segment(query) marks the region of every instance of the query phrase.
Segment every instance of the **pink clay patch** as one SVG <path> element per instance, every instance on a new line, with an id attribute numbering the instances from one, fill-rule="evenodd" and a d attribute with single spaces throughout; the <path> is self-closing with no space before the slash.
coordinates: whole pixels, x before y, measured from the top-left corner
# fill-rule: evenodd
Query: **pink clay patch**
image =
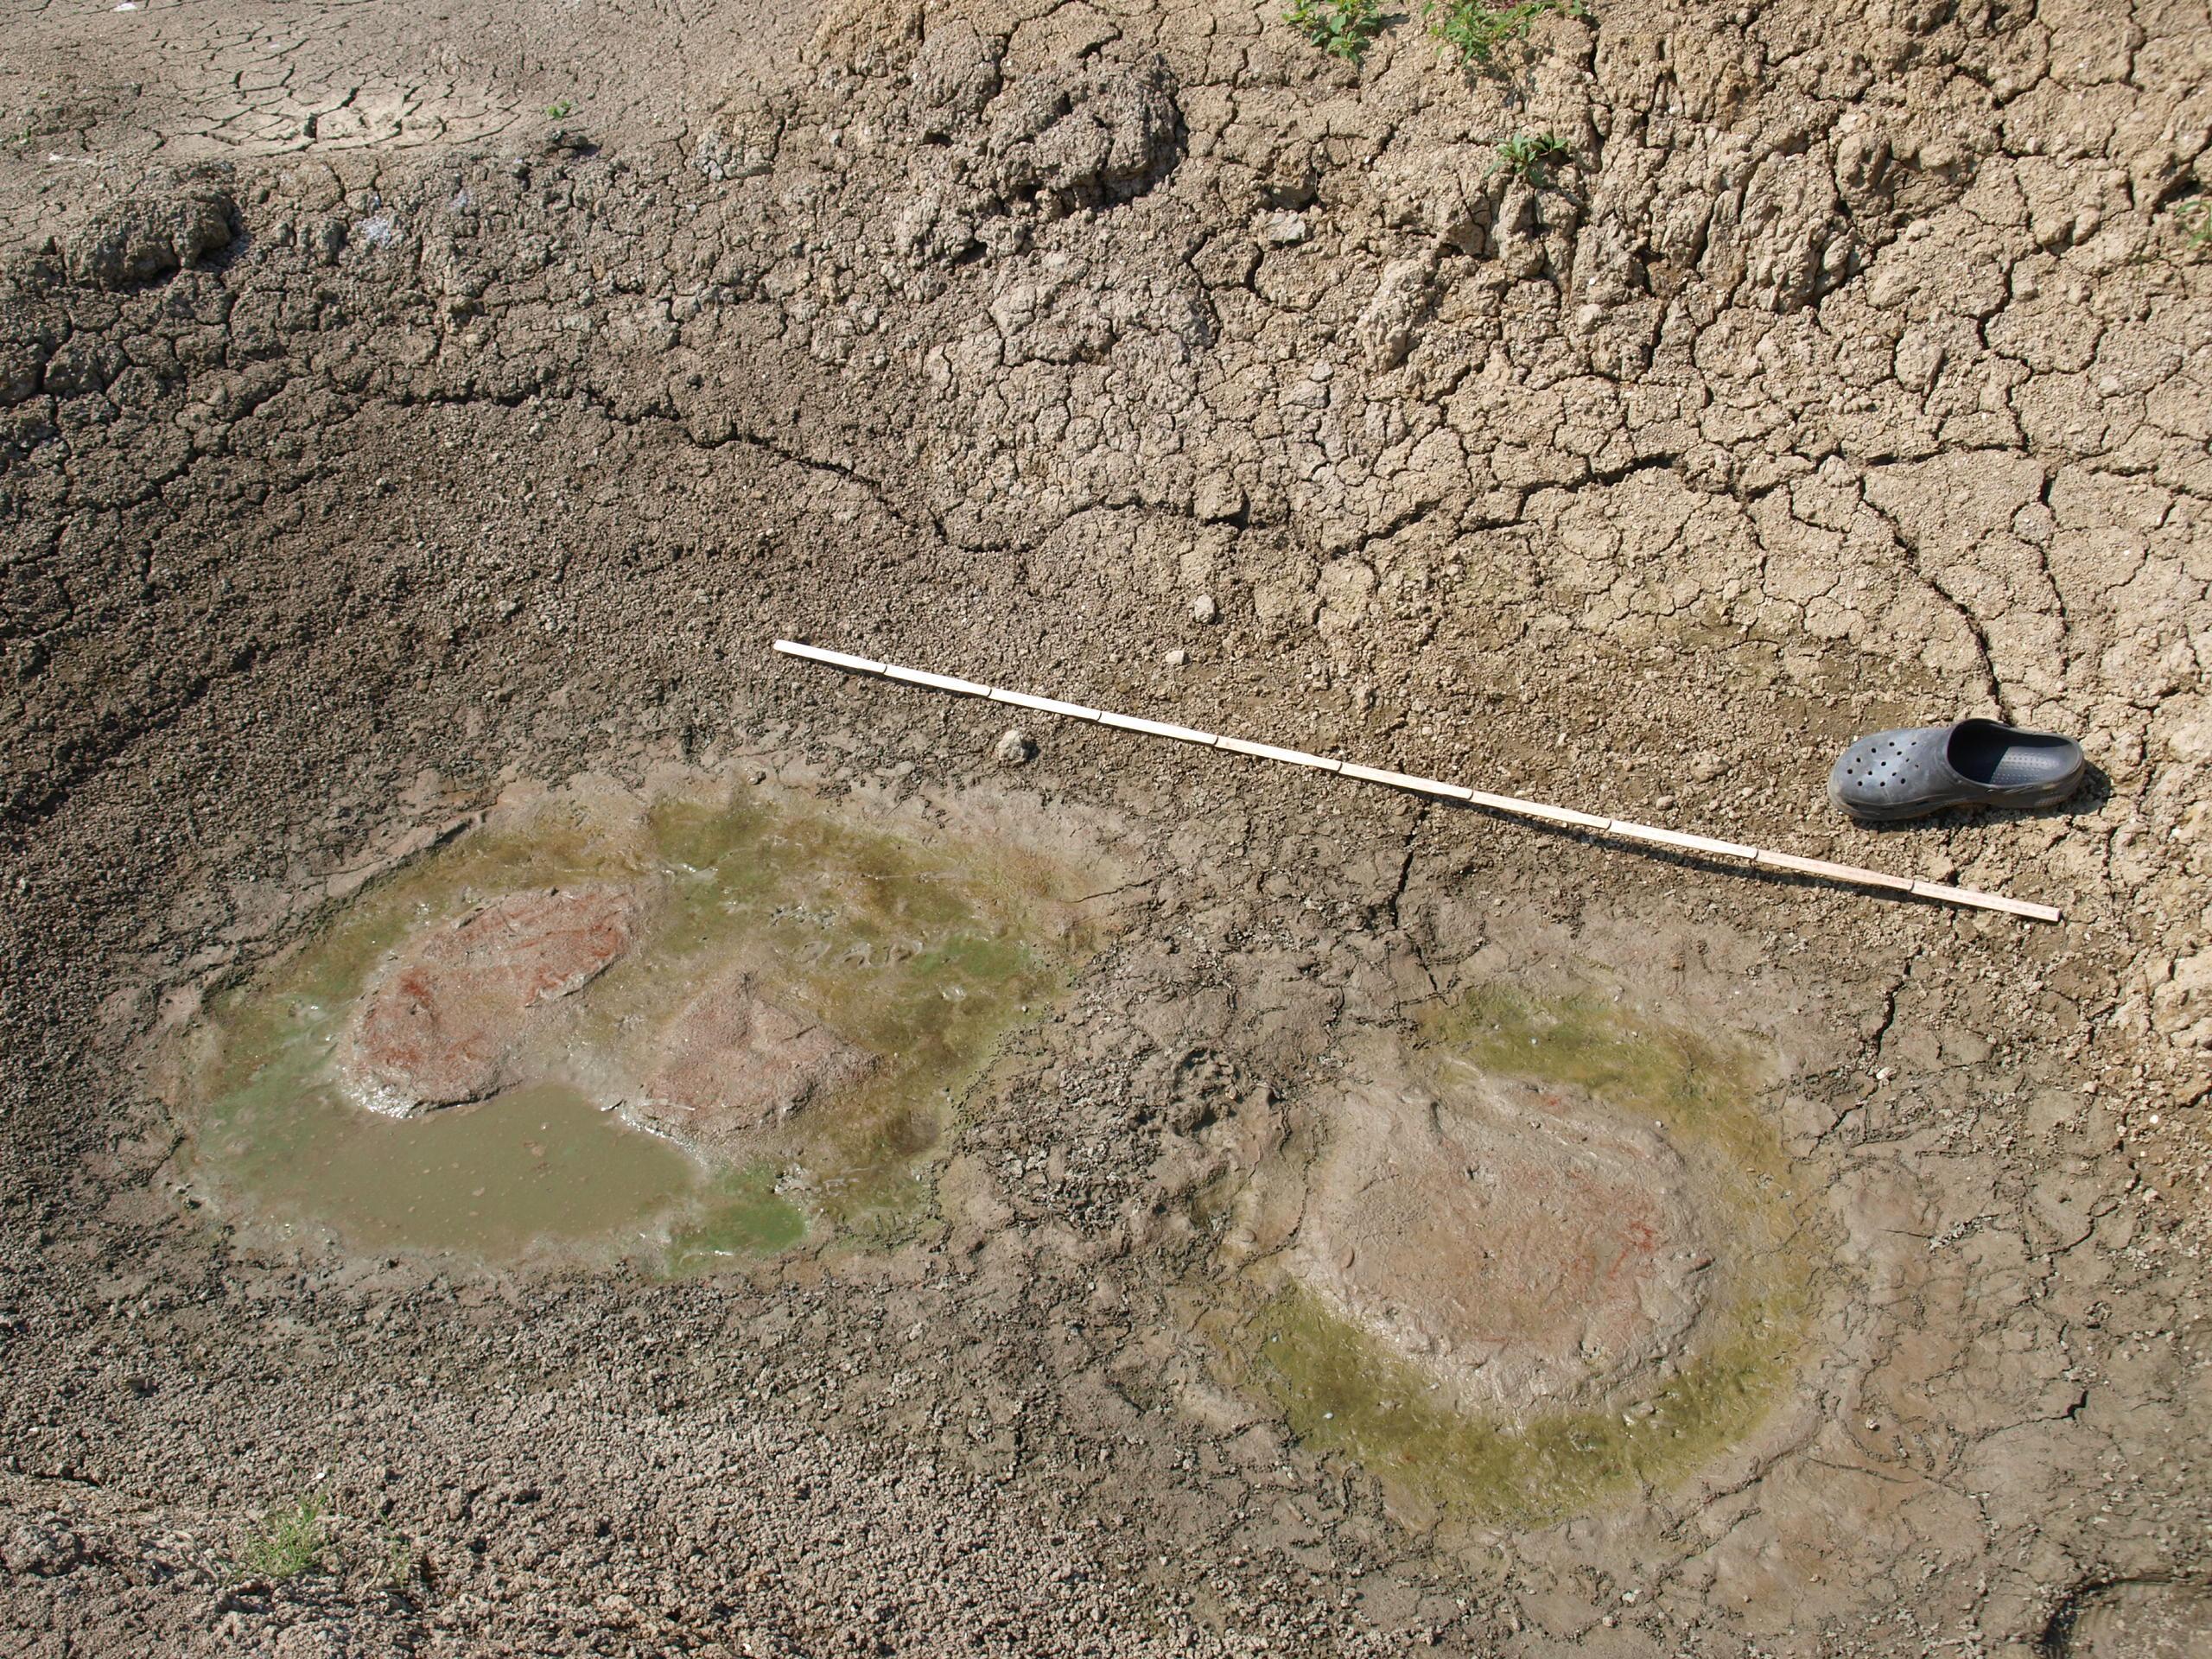
<path id="1" fill-rule="evenodd" d="M 1353 1090 L 1335 1111 L 1331 1140 L 1312 1177 L 1295 1250 L 1299 1274 L 1313 1289 L 1449 1382 L 1465 1404 L 1518 1410 L 1595 1398 L 1677 1351 L 1700 1312 L 1707 1265 L 1683 1163 L 1660 1134 L 1581 1102 L 1520 1088 L 1474 1085 L 1429 1098 L 1412 1088 Z"/>
<path id="2" fill-rule="evenodd" d="M 711 982 L 681 1011 L 657 1045 L 661 1061 L 647 1082 L 645 1097 L 632 1103 L 628 1114 L 641 1125 L 706 1150 L 731 1152 L 749 1132 L 803 1108 L 819 1095 L 854 1081 L 868 1071 L 872 1059 L 817 1021 L 760 995 L 753 973 L 734 968 Z"/>
<path id="3" fill-rule="evenodd" d="M 593 886 L 513 894 L 485 906 L 454 925 L 417 936 L 362 1000 L 352 1029 L 352 1069 L 371 1105 L 400 1114 L 480 1099 L 516 1081 L 511 1064 L 536 1021 L 532 1012 L 583 987 L 625 952 L 632 940 L 636 904 L 628 891 L 613 887 Z"/>

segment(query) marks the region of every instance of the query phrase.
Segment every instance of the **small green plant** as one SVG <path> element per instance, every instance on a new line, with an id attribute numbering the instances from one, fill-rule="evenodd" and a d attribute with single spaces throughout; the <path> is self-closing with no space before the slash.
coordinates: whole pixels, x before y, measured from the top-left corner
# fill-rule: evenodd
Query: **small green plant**
<path id="1" fill-rule="evenodd" d="M 387 1531 L 383 1537 L 383 1551 L 377 1570 L 376 1581 L 380 1586 L 395 1591 L 405 1591 L 413 1585 L 420 1573 L 421 1555 L 415 1547 L 402 1535 L 396 1531 Z"/>
<path id="2" fill-rule="evenodd" d="M 2212 194 L 2201 194 L 2178 200 L 2170 211 L 2189 246 L 2194 251 L 2212 249 Z"/>
<path id="3" fill-rule="evenodd" d="M 269 1510 L 256 1529 L 247 1535 L 238 1551 L 238 1564 L 248 1574 L 275 1582 L 296 1578 L 322 1567 L 328 1541 L 324 1523 L 325 1510 L 321 1500 L 311 1496 Z"/>
<path id="4" fill-rule="evenodd" d="M 1329 54 L 1348 61 L 1358 62 L 1383 23 L 1379 0 L 1294 0 L 1283 18 L 1315 46 Z"/>
<path id="5" fill-rule="evenodd" d="M 544 112 L 548 118 L 560 121 L 572 112 L 574 105 L 570 100 L 561 99 L 546 106 Z"/>
<path id="6" fill-rule="evenodd" d="M 1488 72 L 1497 69 L 1498 54 L 1504 47 L 1525 40 L 1539 18 L 1552 11 L 1579 17 L 1588 15 L 1583 0 L 1520 0 L 1509 6 L 1496 7 L 1478 0 L 1429 0 L 1425 10 L 1430 33 L 1450 54 L 1456 54 L 1462 67 Z"/>
<path id="7" fill-rule="evenodd" d="M 1572 162 L 1570 147 L 1550 132 L 1540 134 L 1516 133 L 1497 144 L 1497 159 L 1489 170 L 1490 175 L 1503 171 L 1541 188 L 1548 184 L 1550 168 Z"/>

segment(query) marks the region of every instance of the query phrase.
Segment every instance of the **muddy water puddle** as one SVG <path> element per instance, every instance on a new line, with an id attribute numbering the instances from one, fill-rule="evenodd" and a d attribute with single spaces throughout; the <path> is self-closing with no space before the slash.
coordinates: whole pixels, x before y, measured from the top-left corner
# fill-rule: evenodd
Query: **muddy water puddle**
<path id="1" fill-rule="evenodd" d="M 370 1249 L 424 1248 L 517 1257 L 542 1244 L 574 1245 L 616 1236 L 621 1228 L 671 1211 L 697 1184 L 695 1161 L 676 1146 L 636 1132 L 568 1086 L 537 1084 L 518 1087 L 478 1104 L 410 1121 L 363 1112 L 327 1090 L 304 1092 L 264 1123 L 238 1123 L 209 1153 L 229 1162 L 261 1202 L 288 1211 L 320 1217 L 356 1244 Z"/>
<path id="2" fill-rule="evenodd" d="M 732 788 L 645 799 L 610 787 L 558 791 L 504 804 L 476 828 L 370 887 L 278 961 L 213 997 L 186 1044 L 187 1093 L 203 1184 L 258 1220 L 367 1249 L 444 1250 L 505 1262 L 536 1256 L 640 1257 L 660 1271 L 686 1274 L 813 1245 L 893 1245 L 930 1217 L 938 1151 L 1003 1038 L 1052 1012 L 1089 943 L 1066 902 L 1071 874 L 1050 857 L 906 818 L 889 826 L 800 795 Z"/>

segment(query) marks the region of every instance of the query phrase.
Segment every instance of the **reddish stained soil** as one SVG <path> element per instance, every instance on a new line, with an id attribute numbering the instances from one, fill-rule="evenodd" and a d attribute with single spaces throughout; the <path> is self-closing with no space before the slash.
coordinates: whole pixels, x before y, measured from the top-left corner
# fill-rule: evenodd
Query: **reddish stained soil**
<path id="1" fill-rule="evenodd" d="M 673 1020 L 658 1046 L 664 1058 L 646 1084 L 646 1098 L 632 1103 L 628 1112 L 640 1124 L 705 1149 L 726 1151 L 747 1132 L 801 1109 L 819 1092 L 856 1079 L 872 1065 L 872 1058 L 802 1012 L 796 1012 L 758 995 L 753 973 L 742 969 L 728 971 L 707 985 Z"/>
<path id="2" fill-rule="evenodd" d="M 1700 1310 L 1700 1271 L 1707 1262 L 1678 1158 L 1659 1134 L 1561 1100 L 1471 1090 L 1446 1099 L 1404 1087 L 1351 1090 L 1336 1114 L 1336 1135 L 1316 1170 L 1300 1231 L 1301 1277 L 1339 1307 L 1435 1370 L 1473 1402 L 1518 1408 L 1612 1385 L 1673 1351 Z"/>
<path id="3" fill-rule="evenodd" d="M 456 925 L 417 938 L 364 999 L 353 1029 L 353 1070 L 378 1108 L 407 1113 L 482 1098 L 512 1082 L 509 1063 L 530 1027 L 531 1010 L 579 989 L 623 954 L 632 941 L 635 907 L 632 895 L 619 888 L 594 886 L 509 895 L 480 908 Z"/>

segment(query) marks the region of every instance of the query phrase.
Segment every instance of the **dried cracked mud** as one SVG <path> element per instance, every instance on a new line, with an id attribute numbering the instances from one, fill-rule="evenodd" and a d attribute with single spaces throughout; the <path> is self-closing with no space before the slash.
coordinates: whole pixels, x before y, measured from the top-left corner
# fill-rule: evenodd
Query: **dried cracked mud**
<path id="1" fill-rule="evenodd" d="M 1480 73 L 1394 16 L 1356 65 L 1317 53 L 1268 4 L 418 5 L 22 3 L 0 16 L 0 1650 L 14 1653 L 1323 1653 L 2152 1656 L 2212 1651 L 2212 1405 L 2203 1260 L 2212 1237 L 2207 502 L 2212 500 L 2212 20 L 2201 3 L 1554 7 Z M 1119 731 L 1007 711 L 771 656 L 779 635 L 1166 721 L 2062 906 L 2052 928 L 1738 871 Z M 2095 770 L 2067 808 L 1855 830 L 1824 802 L 1826 766 L 1854 734 L 1975 712 L 2078 735 Z M 1531 175 L 1497 147 L 1548 133 L 1565 153 Z"/>

